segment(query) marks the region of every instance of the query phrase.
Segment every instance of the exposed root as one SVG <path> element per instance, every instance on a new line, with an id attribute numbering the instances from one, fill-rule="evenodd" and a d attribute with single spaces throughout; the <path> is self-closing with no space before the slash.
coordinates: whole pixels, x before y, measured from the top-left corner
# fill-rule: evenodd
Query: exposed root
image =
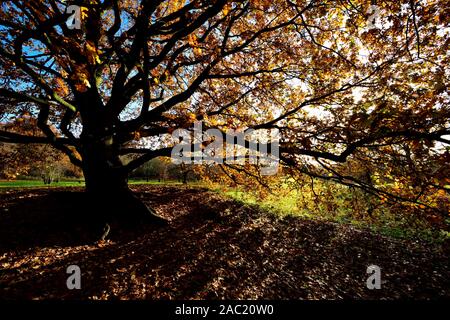
<path id="1" fill-rule="evenodd" d="M 107 222 L 104 228 L 103 233 L 101 237 L 101 240 L 105 240 L 108 236 L 111 230 L 111 228 L 109 224 Z"/>

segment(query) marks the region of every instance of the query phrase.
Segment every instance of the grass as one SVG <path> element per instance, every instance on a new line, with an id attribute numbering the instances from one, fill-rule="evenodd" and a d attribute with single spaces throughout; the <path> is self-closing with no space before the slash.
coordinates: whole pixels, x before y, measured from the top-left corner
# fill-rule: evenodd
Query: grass
<path id="1" fill-rule="evenodd" d="M 148 180 L 134 179 L 130 179 L 128 183 L 130 185 L 178 185 L 182 186 L 183 184 L 182 182 L 175 180 L 164 180 L 160 181 L 156 180 L 152 180 L 146 181 Z M 201 181 L 189 181 L 186 185 L 191 187 L 194 186 L 204 186 L 204 183 Z"/>
<path id="2" fill-rule="evenodd" d="M 44 184 L 42 180 L 0 180 L 0 188 L 43 188 L 66 187 L 84 187 L 84 180 L 66 180 L 57 182 L 53 182 L 49 185 Z M 133 179 L 128 181 L 129 185 L 182 185 L 182 183 L 177 181 L 169 180 L 162 181 L 154 180 L 148 180 L 150 181 L 136 179 L 138 180 Z M 195 185 L 199 185 L 199 182 L 189 182 L 189 186 Z"/>
<path id="3" fill-rule="evenodd" d="M 254 194 L 237 189 L 224 188 L 220 187 L 212 187 L 211 190 L 246 205 L 251 205 L 280 216 L 286 216 L 290 215 L 307 219 L 330 221 L 342 224 L 349 224 L 358 228 L 366 228 L 378 233 L 394 238 L 418 238 L 435 242 L 439 242 L 450 238 L 450 234 L 442 231 L 444 230 L 433 230 L 429 228 L 410 228 L 396 220 L 394 216 L 387 212 L 380 221 L 367 221 L 363 218 L 356 218 L 351 215 L 355 208 L 349 208 L 342 204 L 338 206 L 337 210 L 333 213 L 330 212 L 320 204 L 314 202 L 314 208 L 308 209 L 299 207 L 297 201 L 301 192 L 297 191 L 266 197 L 263 201 Z M 0 189 L 17 188 L 43 188 L 66 187 L 84 187 L 84 180 L 70 180 L 55 182 L 49 185 L 45 185 L 41 180 L 0 180 Z M 134 179 L 129 181 L 129 185 L 183 185 L 181 182 L 172 180 L 161 181 L 155 180 L 150 180 Z M 203 182 L 189 182 L 188 186 L 203 186 Z M 310 202 L 311 198 L 306 200 Z"/>
<path id="4" fill-rule="evenodd" d="M 129 180 L 128 184 L 131 185 L 181 185 L 182 183 L 177 181 L 167 180 L 168 181 L 149 180 L 150 181 L 144 180 Z"/>
<path id="5" fill-rule="evenodd" d="M 295 216 L 300 218 L 333 222 L 345 225 L 350 225 L 360 229 L 367 229 L 379 234 L 393 238 L 402 239 L 418 239 L 430 242 L 442 242 L 450 239 L 450 233 L 423 225 L 414 227 L 410 226 L 410 222 L 399 219 L 398 215 L 391 213 L 386 209 L 377 219 L 372 219 L 362 216 L 355 215 L 355 208 L 349 207 L 335 199 L 336 208 L 332 213 L 321 203 L 314 202 L 310 195 L 303 194 L 304 199 L 310 203 L 309 209 L 303 207 L 299 207 L 297 201 L 300 194 L 299 190 L 294 190 L 288 193 L 272 195 L 267 197 L 263 200 L 259 199 L 254 193 L 235 189 L 216 187 L 211 190 L 246 205 L 256 206 L 261 209 L 275 214 L 281 217 L 286 216 Z"/>
<path id="6" fill-rule="evenodd" d="M 84 180 L 70 180 L 64 181 L 54 182 L 49 185 L 44 184 L 44 182 L 40 180 L 0 180 L 0 188 L 33 188 L 40 187 L 38 188 L 67 187 L 80 187 L 84 186 Z"/>

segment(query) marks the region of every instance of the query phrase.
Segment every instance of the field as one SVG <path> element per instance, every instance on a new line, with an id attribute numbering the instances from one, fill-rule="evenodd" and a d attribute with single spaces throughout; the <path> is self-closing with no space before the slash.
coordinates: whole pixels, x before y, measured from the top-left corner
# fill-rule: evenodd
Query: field
<path id="1" fill-rule="evenodd" d="M 89 216 L 79 199 L 81 188 L 68 187 L 47 189 L 39 188 L 28 189 L 12 188 L 2 190 L 0 205 L 0 254 L 0 299 L 10 299 L 209 299 L 381 299 L 450 297 L 449 247 L 447 243 L 432 243 L 416 239 L 403 239 L 393 238 L 345 224 L 272 213 L 257 206 L 246 204 L 205 188 L 179 185 L 165 186 L 153 182 L 149 185 L 133 185 L 133 189 L 144 202 L 170 221 L 167 227 L 145 225 L 133 230 L 114 228 L 108 241 L 92 241 L 88 230 L 83 228 Z M 81 267 L 83 290 L 69 291 L 66 287 L 66 267 L 74 264 Z M 379 265 L 382 271 L 382 289 L 369 291 L 366 286 L 366 270 L 369 265 Z"/>
<path id="2" fill-rule="evenodd" d="M 42 180 L 0 180 L 0 188 L 44 188 L 67 187 L 80 187 L 84 186 L 84 180 L 65 180 L 57 182 L 53 182 L 49 185 L 44 184 Z M 148 180 L 150 181 L 142 180 L 130 180 L 128 184 L 133 185 L 137 184 L 140 185 L 151 184 L 149 185 L 168 184 L 172 185 L 175 184 L 181 184 L 180 182 L 174 181 L 168 181 Z"/>
<path id="3" fill-rule="evenodd" d="M 66 187 L 73 187 L 84 186 L 84 181 L 80 180 L 74 180 L 54 182 L 49 185 L 44 184 L 44 182 L 40 180 L 0 180 L 0 188 L 43 188 Z"/>

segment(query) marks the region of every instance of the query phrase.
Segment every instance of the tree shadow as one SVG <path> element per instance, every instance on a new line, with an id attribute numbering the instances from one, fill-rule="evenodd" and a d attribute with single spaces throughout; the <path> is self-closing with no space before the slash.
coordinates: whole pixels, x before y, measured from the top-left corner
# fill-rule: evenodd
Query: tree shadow
<path id="1" fill-rule="evenodd" d="M 124 212 L 124 218 L 128 214 L 127 210 L 133 211 L 133 208 L 127 208 L 127 205 L 116 202 L 108 203 L 104 201 L 98 201 L 84 192 L 78 190 L 70 191 L 52 191 L 44 193 L 40 191 L 22 192 L 15 198 L 11 200 L 8 206 L 0 215 L 0 252 L 55 246 L 62 247 L 92 244 L 100 239 L 104 233 L 106 221 L 113 227 L 109 237 L 123 237 L 120 225 L 125 223 L 116 218 L 115 211 Z M 128 224 L 128 231 L 139 232 L 140 228 L 135 228 L 134 224 Z M 130 221 L 135 217 L 130 212 Z"/>
<path id="2" fill-rule="evenodd" d="M 21 281 L 14 283 L 4 282 L 8 299 L 13 299 L 27 293 L 33 297 L 79 299 L 92 296 L 113 298 L 125 296 L 133 298 L 156 299 L 226 298 L 251 297 L 250 289 L 264 296 L 264 286 L 273 281 L 269 278 L 278 272 L 271 264 L 276 252 L 263 247 L 268 235 L 266 230 L 254 222 L 261 214 L 250 208 L 244 208 L 238 203 L 205 198 L 205 191 L 200 189 L 164 190 L 164 196 L 154 189 L 151 195 L 141 192 L 151 205 L 158 204 L 160 208 L 172 208 L 170 215 L 172 221 L 168 227 L 158 229 L 143 227 L 140 232 L 132 231 L 124 232 L 113 244 L 84 251 L 70 253 L 38 270 L 25 270 L 21 275 Z M 73 246 L 86 244 L 90 238 L 86 236 L 85 223 L 75 223 L 74 215 L 83 209 L 84 194 L 56 192 L 10 206 L 11 213 L 20 213 L 15 219 L 1 220 L 9 226 L 9 230 L 2 247 L 8 251 L 33 247 Z M 69 291 L 65 285 L 67 276 L 65 269 L 72 264 L 80 265 L 83 273 L 83 291 Z M 301 296 L 300 291 L 291 292 L 281 285 L 277 293 L 270 289 L 272 297 L 290 293 L 293 298 Z M 87 220 L 92 213 L 84 212 L 76 221 Z M 38 228 L 36 237 L 25 237 Z M 282 251 L 276 259 L 287 260 Z M 8 279 L 15 278 L 10 273 Z M 20 239 L 14 241 L 14 235 Z M 45 214 L 40 214 L 45 207 Z"/>
<path id="3" fill-rule="evenodd" d="M 0 298 L 9 299 L 33 298 L 52 299 L 84 299 L 88 298 L 117 299 L 319 299 L 353 298 L 376 299 L 390 297 L 431 297 L 444 294 L 449 275 L 444 256 L 433 256 L 426 252 L 416 251 L 412 254 L 403 242 L 396 244 L 374 235 L 318 221 L 307 221 L 291 217 L 282 220 L 232 201 L 226 201 L 200 189 L 189 189 L 148 187 L 139 189 L 139 194 L 160 213 L 164 213 L 171 221 L 168 227 L 156 229 L 145 225 L 138 231 L 125 231 L 111 243 L 67 250 L 58 258 L 51 257 L 48 263 L 37 269 L 20 266 L 6 270 L 0 281 Z M 380 264 L 385 270 L 383 290 L 370 291 L 365 287 L 366 269 L 369 264 Z M 80 266 L 82 273 L 82 290 L 68 290 L 66 286 L 66 268 L 73 264 Z M 59 202 L 45 194 L 41 200 L 36 199 L 31 203 L 35 206 L 53 200 L 54 211 L 68 210 L 65 196 L 58 195 Z M 39 239 L 39 247 L 56 243 Z M 36 245 L 36 238 L 26 243 Z M 426 262 L 431 261 L 435 267 Z"/>

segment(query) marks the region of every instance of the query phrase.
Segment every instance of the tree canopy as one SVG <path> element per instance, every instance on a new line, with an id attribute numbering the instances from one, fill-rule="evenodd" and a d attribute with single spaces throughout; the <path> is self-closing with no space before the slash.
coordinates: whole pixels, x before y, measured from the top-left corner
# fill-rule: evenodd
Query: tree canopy
<path id="1" fill-rule="evenodd" d="M 358 1 L 245 0 L 241 1 L 216 0 L 166 1 L 90 0 L 70 1 L 46 0 L 42 1 L 4 1 L 0 6 L 0 114 L 5 122 L 24 113 L 35 118 L 41 133 L 35 136 L 25 135 L 13 129 L 0 130 L 0 141 L 8 143 L 49 143 L 69 156 L 73 163 L 83 168 L 88 185 L 111 184 L 111 175 L 123 176 L 154 157 L 170 155 L 171 147 L 166 138 L 177 128 L 191 128 L 194 122 L 201 120 L 208 128 L 218 128 L 224 132 L 239 128 L 280 130 L 280 161 L 288 172 L 359 186 L 379 195 L 416 202 L 424 192 L 448 192 L 450 115 L 448 88 L 449 2 L 443 0 L 407 1 Z M 71 15 L 65 10 L 69 4 L 80 6 L 81 29 L 71 29 L 66 23 Z M 248 166 L 223 165 L 225 170 L 253 174 Z M 388 187 L 378 187 L 376 179 L 388 179 Z M 123 163 L 120 156 L 134 154 L 131 161 Z"/>

